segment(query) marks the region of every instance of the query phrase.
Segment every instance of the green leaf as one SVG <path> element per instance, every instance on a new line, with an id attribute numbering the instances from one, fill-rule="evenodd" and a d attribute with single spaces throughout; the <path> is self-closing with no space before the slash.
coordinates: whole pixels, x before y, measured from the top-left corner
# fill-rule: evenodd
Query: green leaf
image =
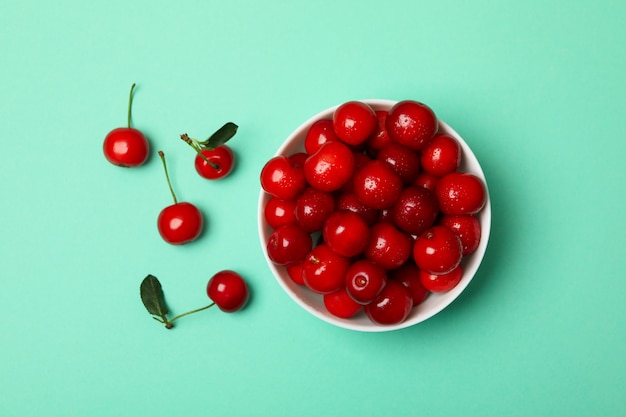
<path id="1" fill-rule="evenodd" d="M 150 314 L 164 318 L 169 311 L 165 303 L 164 294 L 160 283 L 157 278 L 152 275 L 148 275 L 143 280 L 140 287 L 140 293 L 142 301 L 145 307 Z"/>
<path id="2" fill-rule="evenodd" d="M 224 144 L 229 140 L 236 134 L 238 127 L 237 125 L 231 122 L 228 122 L 219 129 L 211 135 L 208 139 L 201 143 L 204 148 L 214 149 Z"/>

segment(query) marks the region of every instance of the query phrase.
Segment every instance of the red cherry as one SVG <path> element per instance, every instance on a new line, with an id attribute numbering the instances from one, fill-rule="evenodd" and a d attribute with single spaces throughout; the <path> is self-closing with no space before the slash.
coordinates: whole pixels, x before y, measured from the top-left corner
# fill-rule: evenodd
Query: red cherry
<path id="1" fill-rule="evenodd" d="M 109 162 L 120 167 L 136 167 L 142 165 L 148 159 L 149 151 L 149 144 L 142 132 L 136 129 L 128 127 L 128 128 L 123 127 L 112 130 L 106 137 L 104 141 L 103 148 L 104 155 Z"/>
<path id="2" fill-rule="evenodd" d="M 339 140 L 333 129 L 333 122 L 329 119 L 320 119 L 313 123 L 307 132 L 304 141 L 305 150 L 308 155 L 312 155 L 323 145 L 327 142 Z"/>
<path id="3" fill-rule="evenodd" d="M 365 222 L 369 225 L 373 224 L 376 221 L 378 214 L 377 210 L 370 207 L 365 206 L 357 197 L 353 192 L 348 192 L 340 195 L 337 199 L 337 210 L 345 210 L 353 212 L 357 214 L 362 217 Z"/>
<path id="4" fill-rule="evenodd" d="M 437 130 L 437 119 L 433 111 L 427 105 L 411 100 L 405 100 L 395 104 L 389 112 L 386 121 L 387 130 L 392 140 L 413 149 L 418 150 L 422 149 L 433 137 Z"/>
<path id="5" fill-rule="evenodd" d="M 194 160 L 195 169 L 200 176 L 206 179 L 213 180 L 220 179 L 230 174 L 233 168 L 235 157 L 233 152 L 225 143 L 237 133 L 238 126 L 232 122 L 228 122 L 215 132 L 205 141 L 201 141 L 189 137 L 187 133 L 181 134 L 180 138 L 192 148 L 196 152 L 196 156 Z"/>
<path id="6" fill-rule="evenodd" d="M 448 273 L 442 274 L 432 274 L 421 270 L 419 276 L 421 282 L 424 287 L 430 291 L 435 293 L 446 292 L 454 288 L 461 281 L 463 274 L 462 266 L 459 265 Z"/>
<path id="7" fill-rule="evenodd" d="M 355 158 L 352 150 L 344 143 L 337 141 L 332 141 L 324 144 L 312 155 L 305 161 L 304 168 L 304 173 L 306 180 L 312 187 L 322 191 L 331 192 L 339 189 L 352 177 L 355 167 Z"/>
<path id="8" fill-rule="evenodd" d="M 407 261 L 411 255 L 412 240 L 409 236 L 396 228 L 392 223 L 386 222 L 380 222 L 372 226 L 370 230 L 370 236 L 364 251 L 365 257 L 385 269 L 389 270 L 399 267 Z"/>
<path id="9" fill-rule="evenodd" d="M 356 302 L 349 296 L 344 288 L 341 288 L 334 292 L 323 295 L 323 302 L 328 312 L 337 317 L 346 319 L 354 316 L 361 311 L 362 305 Z"/>
<path id="10" fill-rule="evenodd" d="M 376 113 L 368 104 L 357 101 L 350 101 L 339 106 L 334 112 L 332 120 L 335 133 L 341 140 L 350 145 L 358 145 L 364 142 L 374 133 L 378 126 L 378 119 Z"/>
<path id="11" fill-rule="evenodd" d="M 460 167 L 462 152 L 461 147 L 458 141 L 450 135 L 444 134 L 437 134 L 425 147 L 421 152 L 421 156 L 420 160 L 423 170 L 427 173 L 437 177 L 456 171 Z"/>
<path id="12" fill-rule="evenodd" d="M 239 274 L 231 270 L 224 270 L 215 274 L 209 281 L 207 285 L 207 295 L 221 310 L 228 313 L 232 313 L 238 311 L 244 307 L 249 297 L 249 290 L 247 284 Z"/>
<path id="13" fill-rule="evenodd" d="M 286 268 L 289 276 L 296 284 L 300 285 L 304 285 L 303 274 L 303 262 L 299 262 L 301 263 L 292 264 L 287 266 Z"/>
<path id="14" fill-rule="evenodd" d="M 384 110 L 380 110 L 376 112 L 378 121 L 378 125 L 376 130 L 372 136 L 368 139 L 366 143 L 366 147 L 367 153 L 375 157 L 380 149 L 387 143 L 391 142 L 386 126 L 386 120 L 388 112 Z"/>
<path id="15" fill-rule="evenodd" d="M 297 152 L 288 156 L 289 163 L 294 167 L 299 168 L 303 168 L 305 162 L 309 155 L 307 153 L 303 152 Z"/>
<path id="16" fill-rule="evenodd" d="M 312 240 L 311 235 L 303 230 L 298 226 L 294 224 L 288 224 L 278 228 L 272 232 L 268 240 L 266 248 L 268 256 L 273 263 L 286 266 L 302 262 L 312 247 Z"/>
<path id="17" fill-rule="evenodd" d="M 160 235 L 167 242 L 174 245 L 181 245 L 192 241 L 200 236 L 203 226 L 203 216 L 197 207 L 190 203 L 186 202 L 180 202 L 165 208 L 161 211 L 158 217 L 157 224 Z"/>
<path id="18" fill-rule="evenodd" d="M 439 178 L 422 171 L 417 176 L 413 183 L 413 185 L 422 187 L 427 189 L 435 193 L 436 186 L 439 180 Z"/>
<path id="19" fill-rule="evenodd" d="M 335 252 L 340 255 L 346 257 L 352 257 L 361 253 L 365 249 L 370 231 L 368 225 L 363 218 L 356 213 L 349 211 L 336 211 L 327 218 L 322 228 L 324 242 Z"/>
<path id="20" fill-rule="evenodd" d="M 165 241 L 171 244 L 180 245 L 193 241 L 200 235 L 203 228 L 203 216 L 196 206 L 190 203 L 184 202 L 178 202 L 170 182 L 164 155 L 162 151 L 157 152 L 162 160 L 166 177 L 174 202 L 174 204 L 163 209 L 158 216 L 157 225 L 160 234 Z"/>
<path id="21" fill-rule="evenodd" d="M 270 197 L 265 206 L 264 211 L 264 217 L 270 227 L 274 229 L 287 224 L 297 223 L 296 222 L 295 212 L 296 204 L 295 200 L 285 200 L 274 197 Z"/>
<path id="22" fill-rule="evenodd" d="M 411 294 L 407 288 L 398 281 L 389 280 L 379 295 L 369 304 L 364 307 L 366 314 L 371 321 L 377 324 L 384 325 L 389 325 L 401 323 L 407 318 L 410 313 L 413 306 Z"/>
<path id="23" fill-rule="evenodd" d="M 474 253 L 478 248 L 481 238 L 481 228 L 478 219 L 472 215 L 460 215 L 456 216 L 452 215 L 445 215 L 439 220 L 439 224 L 449 228 L 458 235 L 461 240 L 463 248 L 463 256 L 464 256 Z"/>
<path id="24" fill-rule="evenodd" d="M 127 127 L 122 127 L 114 129 L 106 135 L 103 145 L 103 151 L 106 158 L 112 164 L 122 167 L 136 167 L 145 163 L 148 158 L 150 149 L 148 140 L 140 130 L 131 127 L 131 114 L 133 91 L 136 84 L 131 85 L 128 107 L 128 114 Z"/>
<path id="25" fill-rule="evenodd" d="M 403 184 L 401 179 L 391 167 L 384 162 L 376 160 L 373 160 L 366 163 L 357 170 L 354 175 L 354 192 L 358 199 L 366 206 L 376 209 L 381 209 L 390 208 L 394 204 L 401 192 Z"/>
<path id="26" fill-rule="evenodd" d="M 413 251 L 413 255 L 415 262 L 420 269 L 431 274 L 445 274 L 451 271 L 460 264 L 462 257 L 462 246 L 460 238 L 451 230 L 444 226 L 437 225 L 432 227 L 417 238 L 414 244 Z"/>
<path id="27" fill-rule="evenodd" d="M 441 211 L 445 214 L 452 215 L 475 214 L 479 212 L 484 206 L 486 202 L 486 192 L 483 184 L 480 178 L 472 174 L 463 172 L 452 172 L 442 177 L 437 184 L 435 192 Z"/>
<path id="28" fill-rule="evenodd" d="M 362 166 L 368 162 L 372 160 L 369 156 L 362 152 L 356 151 L 354 152 L 355 166 L 353 172 L 356 172 Z M 354 190 L 354 183 L 352 178 L 347 181 L 344 184 L 338 191 L 342 193 L 352 193 Z"/>
<path id="29" fill-rule="evenodd" d="M 261 185 L 265 192 L 271 195 L 285 200 L 294 199 L 299 193 L 303 191 L 306 186 L 306 182 L 303 169 L 302 167 L 294 166 L 286 156 L 277 156 L 270 159 L 263 167 L 260 176 Z"/>
<path id="30" fill-rule="evenodd" d="M 205 156 L 196 155 L 194 163 L 196 171 L 201 177 L 212 180 L 220 179 L 228 175 L 232 171 L 234 164 L 234 154 L 231 148 L 226 145 L 221 145 L 213 149 L 204 149 L 200 152 Z"/>
<path id="31" fill-rule="evenodd" d="M 422 187 L 410 186 L 403 189 L 401 193 L 393 207 L 392 216 L 394 222 L 402 231 L 415 235 L 419 235 L 434 224 L 439 212 L 437 200 L 434 193 Z"/>
<path id="32" fill-rule="evenodd" d="M 308 187 L 296 199 L 295 215 L 297 224 L 306 232 L 314 232 L 322 230 L 324 223 L 330 214 L 334 212 L 335 206 L 335 202 L 332 194 L 309 187 Z"/>
<path id="33" fill-rule="evenodd" d="M 413 262 L 407 262 L 399 268 L 389 272 L 389 278 L 395 281 L 402 283 L 409 291 L 412 297 L 414 307 L 420 304 L 428 297 L 429 291 L 422 283 L 420 279 L 420 270 Z"/>
<path id="34" fill-rule="evenodd" d="M 345 288 L 350 297 L 359 304 L 367 304 L 371 302 L 375 299 L 385 286 L 387 282 L 387 277 L 385 269 L 368 260 L 363 259 L 355 262 L 347 269 L 345 277 Z"/>
<path id="35" fill-rule="evenodd" d="M 350 264 L 348 259 L 337 254 L 330 249 L 326 244 L 322 243 L 312 249 L 306 257 L 303 264 L 303 277 L 305 285 L 314 292 L 324 294 L 335 292 L 343 286 L 345 274 Z"/>
<path id="36" fill-rule="evenodd" d="M 401 145 L 395 142 L 389 142 L 380 148 L 377 155 L 377 159 L 387 163 L 399 176 L 402 180 L 403 184 L 410 184 L 415 181 L 420 169 L 420 155 L 415 151 L 403 145 Z"/>

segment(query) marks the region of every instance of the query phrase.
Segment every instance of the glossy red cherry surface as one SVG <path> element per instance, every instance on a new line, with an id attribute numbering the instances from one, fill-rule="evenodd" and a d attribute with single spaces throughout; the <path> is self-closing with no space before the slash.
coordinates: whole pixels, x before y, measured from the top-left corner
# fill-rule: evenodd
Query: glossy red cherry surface
<path id="1" fill-rule="evenodd" d="M 299 168 L 303 168 L 305 162 L 309 155 L 307 153 L 303 152 L 295 152 L 288 156 L 288 160 L 290 164 L 294 167 Z"/>
<path id="2" fill-rule="evenodd" d="M 340 255 L 346 257 L 352 257 L 361 253 L 364 249 L 367 243 L 370 231 L 369 226 L 363 218 L 359 214 L 349 211 L 336 211 L 327 218 L 322 229 L 324 242 L 335 252 Z"/>
<path id="3" fill-rule="evenodd" d="M 365 222 L 369 225 L 373 224 L 376 220 L 378 216 L 378 211 L 370 207 L 365 206 L 357 197 L 353 192 L 341 193 L 337 199 L 337 209 L 350 211 L 355 213 L 362 217 Z"/>
<path id="4" fill-rule="evenodd" d="M 348 267 L 345 276 L 345 288 L 350 297 L 358 303 L 364 305 L 370 303 L 375 299 L 385 286 L 387 282 L 387 277 L 386 270 L 372 262 L 368 260 L 363 259 L 355 262 Z"/>
<path id="5" fill-rule="evenodd" d="M 386 124 L 386 120 L 388 113 L 386 110 L 378 110 L 375 112 L 378 120 L 378 124 L 377 128 L 374 133 L 366 142 L 366 151 L 371 157 L 376 157 L 378 150 L 382 148 L 385 144 L 390 142 L 391 139 L 387 131 Z"/>
<path id="6" fill-rule="evenodd" d="M 309 187 L 308 187 L 297 197 L 295 211 L 296 223 L 305 231 L 310 233 L 313 232 L 321 231 L 327 218 L 335 211 L 335 201 L 332 194 Z"/>
<path id="7" fill-rule="evenodd" d="M 346 143 L 352 145 L 358 145 L 362 143 L 374 133 L 378 126 L 378 119 L 376 113 L 368 104 L 358 101 L 350 101 L 339 106 L 335 111 L 332 118 L 334 131 L 339 138 Z"/>
<path id="8" fill-rule="evenodd" d="M 428 297 L 429 291 L 422 283 L 420 279 L 420 270 L 413 262 L 407 262 L 401 267 L 389 272 L 389 278 L 395 281 L 402 283 L 409 291 L 412 297 L 414 307 L 420 304 Z"/>
<path id="9" fill-rule="evenodd" d="M 334 252 L 326 245 L 322 243 L 313 248 L 306 256 L 303 265 L 303 277 L 305 285 L 314 292 L 324 294 L 334 292 L 343 287 L 345 274 L 350 264 L 348 259 L 339 255 Z"/>
<path id="10" fill-rule="evenodd" d="M 423 170 L 427 173 L 437 177 L 456 171 L 460 167 L 462 153 L 460 144 L 456 139 L 449 135 L 445 134 L 437 134 L 422 150 L 420 154 L 420 162 Z"/>
<path id="11" fill-rule="evenodd" d="M 263 167 L 260 176 L 261 185 L 265 192 L 276 197 L 287 200 L 295 198 L 299 193 L 303 191 L 306 186 L 306 181 L 303 168 L 294 164 L 285 156 L 277 156 L 270 159 Z"/>
<path id="12" fill-rule="evenodd" d="M 413 247 L 413 257 L 418 267 L 424 271 L 433 274 L 445 274 L 451 271 L 460 264 L 462 257 L 462 246 L 460 238 L 451 230 L 444 226 L 437 225 L 432 227 L 417 238 Z"/>
<path id="13" fill-rule="evenodd" d="M 392 214 L 393 221 L 402 231 L 415 235 L 419 235 L 433 225 L 439 213 L 438 203 L 434 193 L 422 187 L 415 186 L 411 186 L 403 189 L 393 207 Z"/>
<path id="14" fill-rule="evenodd" d="M 103 151 L 106 158 L 112 164 L 122 167 L 136 167 L 145 163 L 148 159 L 150 147 L 148 141 L 142 132 L 132 127 L 120 127 L 109 132 L 105 138 L 103 146 Z"/>
<path id="15" fill-rule="evenodd" d="M 393 269 L 401 266 L 410 258 L 411 254 L 412 242 L 410 237 L 398 229 L 391 222 L 379 222 L 371 227 L 369 239 L 364 251 L 365 257 L 385 269 Z"/>
<path id="16" fill-rule="evenodd" d="M 334 316 L 346 319 L 354 316 L 361 311 L 363 306 L 352 299 L 347 293 L 345 288 L 341 288 L 334 292 L 323 295 L 323 302 L 327 311 Z"/>
<path id="17" fill-rule="evenodd" d="M 269 226 L 275 229 L 281 226 L 288 224 L 296 223 L 296 218 L 295 214 L 296 202 L 295 200 L 286 200 L 275 197 L 271 197 L 266 203 L 264 211 L 264 217 Z"/>
<path id="18" fill-rule="evenodd" d="M 310 186 L 319 190 L 329 192 L 335 191 L 341 188 L 352 177 L 355 167 L 355 158 L 352 150 L 344 143 L 337 141 L 332 141 L 324 144 L 312 155 L 304 162 L 304 172 L 305 178 Z"/>
<path id="19" fill-rule="evenodd" d="M 207 285 L 207 295 L 218 307 L 221 310 L 228 313 L 232 313 L 241 310 L 245 305 L 249 298 L 249 290 L 247 285 L 241 275 L 234 271 L 230 270 L 223 270 L 212 276 Z"/>
<path id="20" fill-rule="evenodd" d="M 193 204 L 186 202 L 179 202 L 164 208 L 160 213 L 158 217 L 157 224 L 158 230 L 162 238 L 167 242 L 174 245 L 181 245 L 192 241 L 199 237 L 202 231 L 204 222 L 203 217 L 199 209 Z"/>
<path id="21" fill-rule="evenodd" d="M 446 214 L 451 215 L 476 214 L 483 208 L 486 202 L 486 192 L 481 179 L 472 174 L 464 172 L 453 172 L 444 176 L 438 181 L 435 192 L 441 211 Z"/>
<path id="22" fill-rule="evenodd" d="M 292 281 L 299 285 L 304 285 L 303 274 L 303 262 L 292 264 L 291 264 L 286 267 L 287 271 L 288 274 Z"/>
<path id="23" fill-rule="evenodd" d="M 451 271 L 443 274 L 433 274 L 421 270 L 419 276 L 421 282 L 424 287 L 430 291 L 436 293 L 449 291 L 458 285 L 462 278 L 463 274 L 462 266 L 459 265 Z"/>
<path id="24" fill-rule="evenodd" d="M 213 149 L 204 149 L 200 152 L 204 155 L 204 158 L 197 154 L 194 161 L 194 165 L 197 172 L 201 177 L 212 180 L 224 178 L 226 176 L 233 170 L 235 158 L 232 149 L 225 144 Z"/>
<path id="25" fill-rule="evenodd" d="M 426 105 L 416 101 L 406 100 L 396 103 L 390 110 L 386 120 L 386 124 L 387 130 L 392 140 L 413 149 L 418 150 L 422 149 L 433 137 L 437 130 L 437 119 L 434 112 Z"/>
<path id="26" fill-rule="evenodd" d="M 427 189 L 435 193 L 436 188 L 439 178 L 427 173 L 422 171 L 418 174 L 413 183 L 413 185 L 422 187 Z"/>
<path id="27" fill-rule="evenodd" d="M 307 132 L 304 142 L 304 147 L 307 154 L 310 155 L 314 154 L 319 148 L 327 142 L 339 140 L 333 128 L 333 122 L 329 119 L 320 119 L 312 124 L 312 125 Z"/>
<path id="28" fill-rule="evenodd" d="M 107 160 L 113 164 L 122 167 L 136 167 L 145 163 L 149 156 L 150 148 L 148 140 L 140 130 L 131 127 L 131 112 L 133 92 L 135 84 L 132 84 L 130 92 L 128 106 L 127 126 L 114 129 L 107 134 L 103 143 L 103 152 Z"/>
<path id="29" fill-rule="evenodd" d="M 365 312 L 372 322 L 382 325 L 390 325 L 403 322 L 409 315 L 413 306 L 412 296 L 409 291 L 404 285 L 397 281 L 389 280 L 379 295 L 369 304 L 365 306 Z"/>
<path id="30" fill-rule="evenodd" d="M 481 241 L 481 227 L 477 218 L 472 215 L 445 215 L 439 220 L 439 224 L 450 228 L 454 233 L 458 235 L 462 243 L 463 251 L 463 256 L 470 255 L 476 251 Z"/>
<path id="31" fill-rule="evenodd" d="M 165 241 L 174 245 L 181 245 L 192 241 L 199 237 L 202 231 L 204 223 L 202 214 L 196 206 L 187 202 L 179 202 L 175 194 L 170 181 L 165 158 L 164 153 L 160 150 L 158 154 L 161 158 L 166 178 L 174 203 L 164 208 L 160 213 L 157 220 L 157 227 L 160 234 Z"/>
<path id="32" fill-rule="evenodd" d="M 353 183 L 354 187 L 353 192 L 364 205 L 376 209 L 384 209 L 392 207 L 400 194 L 403 186 L 401 178 L 398 175 L 387 163 L 377 160 L 373 160 L 366 163 L 358 169 L 354 175 Z"/>
<path id="33" fill-rule="evenodd" d="M 285 266 L 302 262 L 312 247 L 312 240 L 311 235 L 303 230 L 298 226 L 294 224 L 288 224 L 278 228 L 273 231 L 268 240 L 266 247 L 268 256 L 273 263 Z"/>
<path id="34" fill-rule="evenodd" d="M 403 145 L 401 145 L 395 142 L 390 142 L 379 148 L 376 159 L 386 162 L 398 175 L 401 179 L 403 184 L 407 185 L 414 182 L 420 170 L 420 155 L 415 151 Z"/>

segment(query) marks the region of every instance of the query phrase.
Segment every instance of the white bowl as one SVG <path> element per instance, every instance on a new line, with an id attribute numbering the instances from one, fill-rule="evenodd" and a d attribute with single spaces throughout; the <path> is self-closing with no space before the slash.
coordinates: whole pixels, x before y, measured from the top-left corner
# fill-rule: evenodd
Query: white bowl
<path id="1" fill-rule="evenodd" d="M 269 268 L 279 284 L 295 302 L 311 314 L 324 321 L 342 328 L 365 332 L 379 332 L 390 331 L 409 327 L 429 319 L 452 303 L 468 285 L 475 275 L 485 254 L 490 233 L 491 221 L 491 208 L 486 179 L 478 160 L 466 142 L 447 124 L 439 119 L 439 132 L 446 133 L 456 138 L 462 147 L 463 155 L 459 170 L 471 173 L 482 179 L 486 190 L 486 204 L 477 216 L 481 226 L 481 241 L 476 251 L 472 254 L 464 257 L 462 262 L 464 274 L 462 279 L 456 287 L 446 293 L 431 293 L 424 302 L 415 307 L 405 321 L 394 325 L 379 325 L 374 323 L 362 312 L 356 316 L 348 319 L 338 318 L 327 311 L 323 303 L 323 296 L 295 283 L 289 276 L 285 268 L 275 264 L 269 259 L 266 246 L 273 229 L 266 222 L 264 216 L 264 208 L 270 196 L 261 189 L 258 202 L 258 230 L 262 249 Z M 316 114 L 297 128 L 280 146 L 275 155 L 287 155 L 304 151 L 304 139 L 308 130 L 314 122 L 320 119 L 331 119 L 337 105 Z M 362 101 L 368 104 L 375 110 L 388 110 L 398 102 L 384 99 L 367 99 Z"/>

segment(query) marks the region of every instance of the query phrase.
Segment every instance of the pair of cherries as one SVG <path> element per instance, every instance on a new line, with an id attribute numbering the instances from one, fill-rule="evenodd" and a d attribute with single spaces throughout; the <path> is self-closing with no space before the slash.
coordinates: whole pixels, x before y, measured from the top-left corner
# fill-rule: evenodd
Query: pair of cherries
<path id="1" fill-rule="evenodd" d="M 195 169 L 201 177 L 211 180 L 222 179 L 232 171 L 235 159 L 232 149 L 225 144 L 237 132 L 237 125 L 230 122 L 224 125 L 204 141 L 191 138 L 186 134 L 181 135 L 181 139 L 195 150 L 197 154 L 194 161 Z M 157 227 L 162 238 L 167 242 L 174 245 L 180 245 L 191 242 L 199 237 L 203 229 L 204 221 L 201 211 L 192 203 L 178 201 L 171 185 L 163 151 L 158 152 L 163 164 L 167 181 L 175 204 L 166 207 L 160 212 L 157 222 Z M 103 151 L 106 158 L 109 162 L 115 165 L 128 168 L 141 166 L 148 160 L 150 153 L 150 144 L 143 132 L 138 129 L 131 127 L 131 114 L 133 94 L 136 83 L 131 86 L 128 104 L 127 126 L 114 129 L 106 135 L 103 145 Z"/>

